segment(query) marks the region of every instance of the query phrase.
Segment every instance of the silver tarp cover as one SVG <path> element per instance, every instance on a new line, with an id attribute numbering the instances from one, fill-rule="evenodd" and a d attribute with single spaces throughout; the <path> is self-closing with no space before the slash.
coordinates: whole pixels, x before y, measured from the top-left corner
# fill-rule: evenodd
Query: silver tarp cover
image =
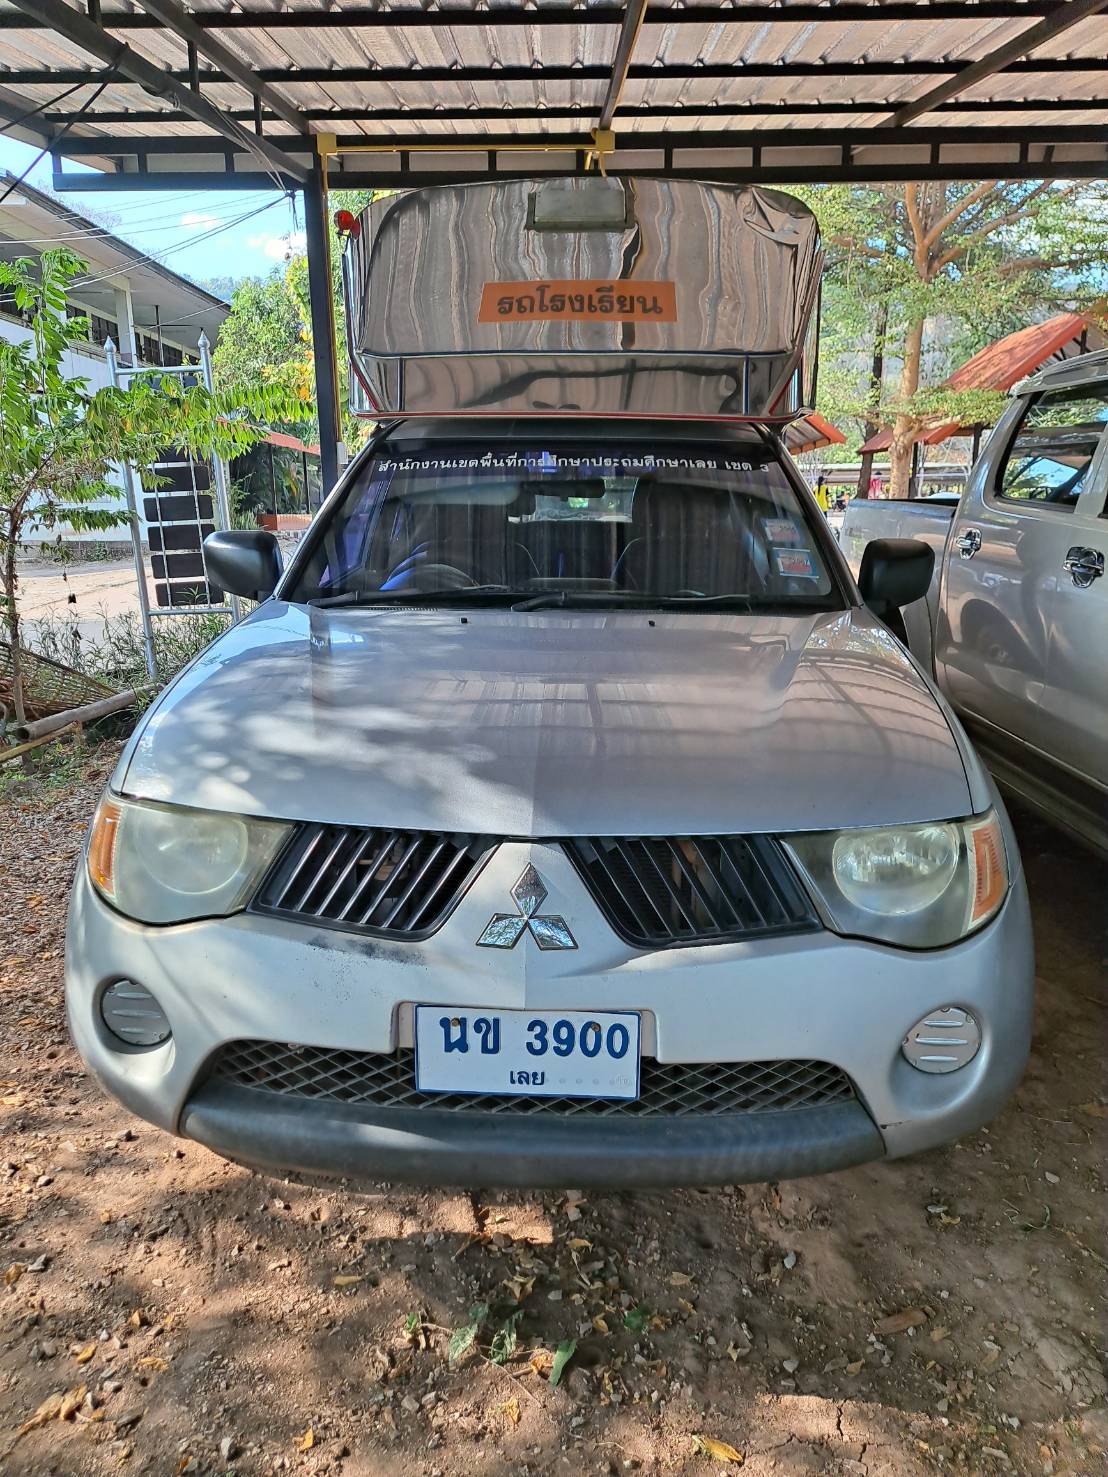
<path id="1" fill-rule="evenodd" d="M 345 248 L 344 267 L 353 408 L 363 414 L 553 413 L 701 416 L 786 422 L 813 407 L 821 251 L 816 218 L 800 201 L 779 191 L 685 181 L 591 176 L 451 185 L 389 196 L 367 206 Z"/>

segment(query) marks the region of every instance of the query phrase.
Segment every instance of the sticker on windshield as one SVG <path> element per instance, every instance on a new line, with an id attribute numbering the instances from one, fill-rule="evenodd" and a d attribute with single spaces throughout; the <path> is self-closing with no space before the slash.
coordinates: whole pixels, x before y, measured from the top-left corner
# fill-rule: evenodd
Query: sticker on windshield
<path id="1" fill-rule="evenodd" d="M 805 550 L 778 550 L 773 551 L 778 573 L 787 577 L 818 578 L 811 553 Z"/>
<path id="2" fill-rule="evenodd" d="M 804 540 L 804 532 L 792 518 L 784 518 L 762 517 L 762 523 L 765 535 L 768 541 L 775 544 L 801 544 Z"/>

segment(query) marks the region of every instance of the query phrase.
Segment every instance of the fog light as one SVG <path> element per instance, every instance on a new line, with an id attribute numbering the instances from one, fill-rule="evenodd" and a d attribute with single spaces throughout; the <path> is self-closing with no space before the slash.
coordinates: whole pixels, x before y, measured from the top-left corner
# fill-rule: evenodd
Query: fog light
<path id="1" fill-rule="evenodd" d="M 171 1028 L 167 1017 L 151 992 L 138 983 L 126 979 L 113 982 L 103 992 L 100 1009 L 103 1021 L 111 1033 L 127 1044 L 146 1047 L 158 1045 L 170 1038 Z"/>
<path id="2" fill-rule="evenodd" d="M 903 1055 L 913 1067 L 928 1073 L 948 1073 L 963 1067 L 973 1059 L 981 1044 L 980 1028 L 975 1018 L 965 1009 L 948 1005 L 931 1012 L 917 1023 L 908 1034 L 902 1045 Z"/>

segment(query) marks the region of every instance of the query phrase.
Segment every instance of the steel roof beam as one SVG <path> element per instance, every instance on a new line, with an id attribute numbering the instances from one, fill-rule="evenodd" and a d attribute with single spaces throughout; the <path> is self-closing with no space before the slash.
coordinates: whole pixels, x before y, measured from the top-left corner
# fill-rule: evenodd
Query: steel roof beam
<path id="1" fill-rule="evenodd" d="M 46 112 L 37 113 L 28 107 L 28 101 L 0 86 L 0 126 L 13 137 L 18 139 L 29 138 L 40 148 L 53 140 L 56 132 L 56 124 Z"/>
<path id="2" fill-rule="evenodd" d="M 908 143 L 939 148 L 953 144 L 1034 145 L 1108 143 L 1108 124 L 1082 125 L 983 126 L 970 123 L 962 128 L 924 127 L 908 135 L 894 126 L 845 131 L 817 128 L 777 130 L 643 131 L 622 134 L 617 152 L 748 150 L 834 148 L 856 152 L 872 145 L 903 148 Z M 368 152 L 362 135 L 338 136 L 338 155 L 364 161 L 391 153 L 429 153 L 438 154 L 510 151 L 515 155 L 532 143 L 536 153 L 551 145 L 568 150 L 588 147 L 580 132 L 536 134 L 532 141 L 518 135 L 477 133 L 430 138 L 425 134 L 399 134 L 377 138 Z M 119 155 L 225 154 L 226 144 L 209 136 L 113 139 L 110 150 Z M 74 158 L 105 153 L 104 141 L 85 137 L 65 140 L 64 153 Z M 308 148 L 311 142 L 298 136 L 283 136 L 278 141 L 288 149 Z M 331 182 L 338 188 L 348 170 L 334 171 Z"/>
<path id="3" fill-rule="evenodd" d="M 1104 10 L 1108 0 L 1069 0 L 1064 6 L 958 73 L 956 77 L 939 84 L 911 102 L 895 111 L 887 121 L 899 127 L 904 127 L 939 104 L 949 100 L 971 86 L 1003 70 L 1076 25 Z"/>
<path id="4" fill-rule="evenodd" d="M 291 85 L 302 83 L 359 83 L 447 82 L 462 84 L 486 82 L 608 81 L 612 72 L 606 65 L 568 66 L 539 66 L 501 67 L 367 67 L 333 68 L 321 67 L 256 69 L 258 80 Z M 651 81 L 742 78 L 780 78 L 847 79 L 859 77 L 911 78 L 935 75 L 962 75 L 968 65 L 928 59 L 916 61 L 790 62 L 780 63 L 669 63 L 659 66 L 633 62 L 628 70 L 629 79 Z M 1108 71 L 1108 56 L 1081 58 L 1042 58 L 1012 62 L 1003 68 L 1004 74 L 1098 72 Z M 91 79 L 89 70 L 78 68 L 10 69 L 0 73 L 0 81 L 13 85 L 56 85 Z M 235 82 L 218 69 L 208 69 L 199 73 L 201 83 Z M 187 69 L 162 72 L 163 77 L 188 84 L 190 74 Z M 42 4 L 58 5 L 63 12 L 77 15 L 59 0 L 41 0 Z M 12 0 L 17 4 L 40 5 L 40 0 Z M 124 77 L 113 84 L 134 82 L 134 78 Z"/>
<path id="5" fill-rule="evenodd" d="M 787 165 L 776 163 L 732 167 L 711 163 L 710 179 L 723 183 L 806 184 L 980 181 L 983 165 L 972 158 L 924 163 L 864 163 Z M 198 175 L 191 171 L 175 171 L 164 174 L 108 175 L 59 171 L 53 175 L 53 187 L 60 192 L 180 190 L 195 189 L 200 178 L 212 189 L 262 189 L 272 183 L 268 176 L 259 172 Z M 1005 180 L 1108 179 L 1108 151 L 1101 151 L 1100 156 L 1082 161 L 1045 159 L 1005 162 L 1002 167 Z M 333 181 L 336 187 L 358 189 L 406 188 L 459 183 L 458 169 L 408 170 L 344 172 Z M 465 172 L 466 181 L 535 177 L 533 171 L 509 170 Z M 671 165 L 664 171 L 668 178 L 704 180 L 705 165 Z M 609 176 L 641 173 L 641 169 L 629 169 L 612 162 L 608 167 Z M 570 168 L 562 174 L 582 173 L 579 168 Z M 973 143 L 972 138 L 962 137 L 961 143 Z"/>
<path id="6" fill-rule="evenodd" d="M 173 103 L 180 111 L 234 144 L 258 154 L 273 169 L 303 180 L 309 172 L 304 164 L 294 160 L 262 136 L 253 135 L 202 96 L 175 77 L 106 32 L 91 19 L 67 5 L 64 0 L 12 0 L 19 10 L 45 17 L 57 33 L 107 66 L 115 69 L 116 74 Z M 103 80 L 103 75 L 88 70 L 78 73 L 86 81 Z"/>
<path id="7" fill-rule="evenodd" d="M 598 130 L 610 129 L 624 87 L 628 78 L 632 55 L 642 27 L 647 7 L 647 0 L 627 0 L 624 10 L 605 96 L 601 106 L 598 123 Z"/>
<path id="8" fill-rule="evenodd" d="M 266 30 L 394 30 L 434 28 L 461 29 L 497 27 L 546 29 L 622 24 L 624 11 L 618 4 L 582 8 L 561 7 L 538 10 L 501 6 L 478 10 L 425 10 L 408 6 L 392 10 L 267 11 L 189 12 L 189 18 L 202 31 Z M 890 24 L 905 21 L 1020 19 L 1052 14 L 1065 6 L 1067 0 L 964 0 L 879 0 L 875 3 L 793 4 L 738 3 L 727 7 L 697 3 L 677 8 L 647 5 L 644 24 L 684 26 L 694 24 L 816 24 L 826 22 Z M 101 14 L 100 23 L 113 31 L 157 30 L 160 24 L 152 13 L 111 11 Z M 46 29 L 46 19 L 0 12 L 0 30 Z"/>
<path id="9" fill-rule="evenodd" d="M 383 105 L 379 107 L 310 107 L 300 110 L 306 118 L 315 123 L 372 122 L 396 119 L 412 122 L 442 121 L 467 122 L 522 120 L 538 122 L 551 117 L 595 117 L 595 103 L 569 102 L 564 104 L 496 107 Z M 827 100 L 685 104 L 621 104 L 620 116 L 624 118 L 680 118 L 684 116 L 731 118 L 886 113 L 895 105 L 886 100 Z M 938 106 L 938 114 L 994 112 L 998 113 L 1103 111 L 1108 108 L 1108 97 L 1075 99 L 1056 96 L 1049 98 L 1011 99 L 961 99 Z M 101 127 L 124 124 L 148 126 L 189 121 L 183 114 L 152 110 L 97 110 L 83 114 L 82 122 Z M 254 121 L 253 109 L 229 110 L 230 117 L 243 122 Z M 55 127 L 66 121 L 65 115 L 46 113 L 41 115 L 45 125 Z M 265 121 L 274 121 L 275 114 L 262 113 Z M 373 142 L 373 135 L 361 135 L 362 142 Z M 428 142 L 438 136 L 426 135 Z"/>
<path id="10" fill-rule="evenodd" d="M 304 133 L 311 132 L 308 120 L 267 83 L 259 81 L 255 70 L 215 37 L 206 33 L 196 22 L 195 18 L 180 7 L 175 0 L 138 0 L 144 11 L 151 15 L 163 27 L 173 32 L 188 44 L 192 55 L 200 53 L 277 114 L 285 123 Z"/>

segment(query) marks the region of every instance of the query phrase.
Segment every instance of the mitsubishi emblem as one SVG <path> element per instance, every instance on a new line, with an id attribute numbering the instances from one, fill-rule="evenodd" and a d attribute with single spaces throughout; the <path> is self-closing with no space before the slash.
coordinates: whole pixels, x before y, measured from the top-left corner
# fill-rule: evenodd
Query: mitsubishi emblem
<path id="1" fill-rule="evenodd" d="M 527 930 L 542 950 L 564 950 L 577 948 L 576 942 L 564 918 L 558 915 L 540 915 L 539 910 L 549 894 L 535 868 L 529 863 L 511 890 L 511 896 L 518 910 L 515 914 L 494 914 L 477 941 L 478 946 L 511 950 Z"/>

